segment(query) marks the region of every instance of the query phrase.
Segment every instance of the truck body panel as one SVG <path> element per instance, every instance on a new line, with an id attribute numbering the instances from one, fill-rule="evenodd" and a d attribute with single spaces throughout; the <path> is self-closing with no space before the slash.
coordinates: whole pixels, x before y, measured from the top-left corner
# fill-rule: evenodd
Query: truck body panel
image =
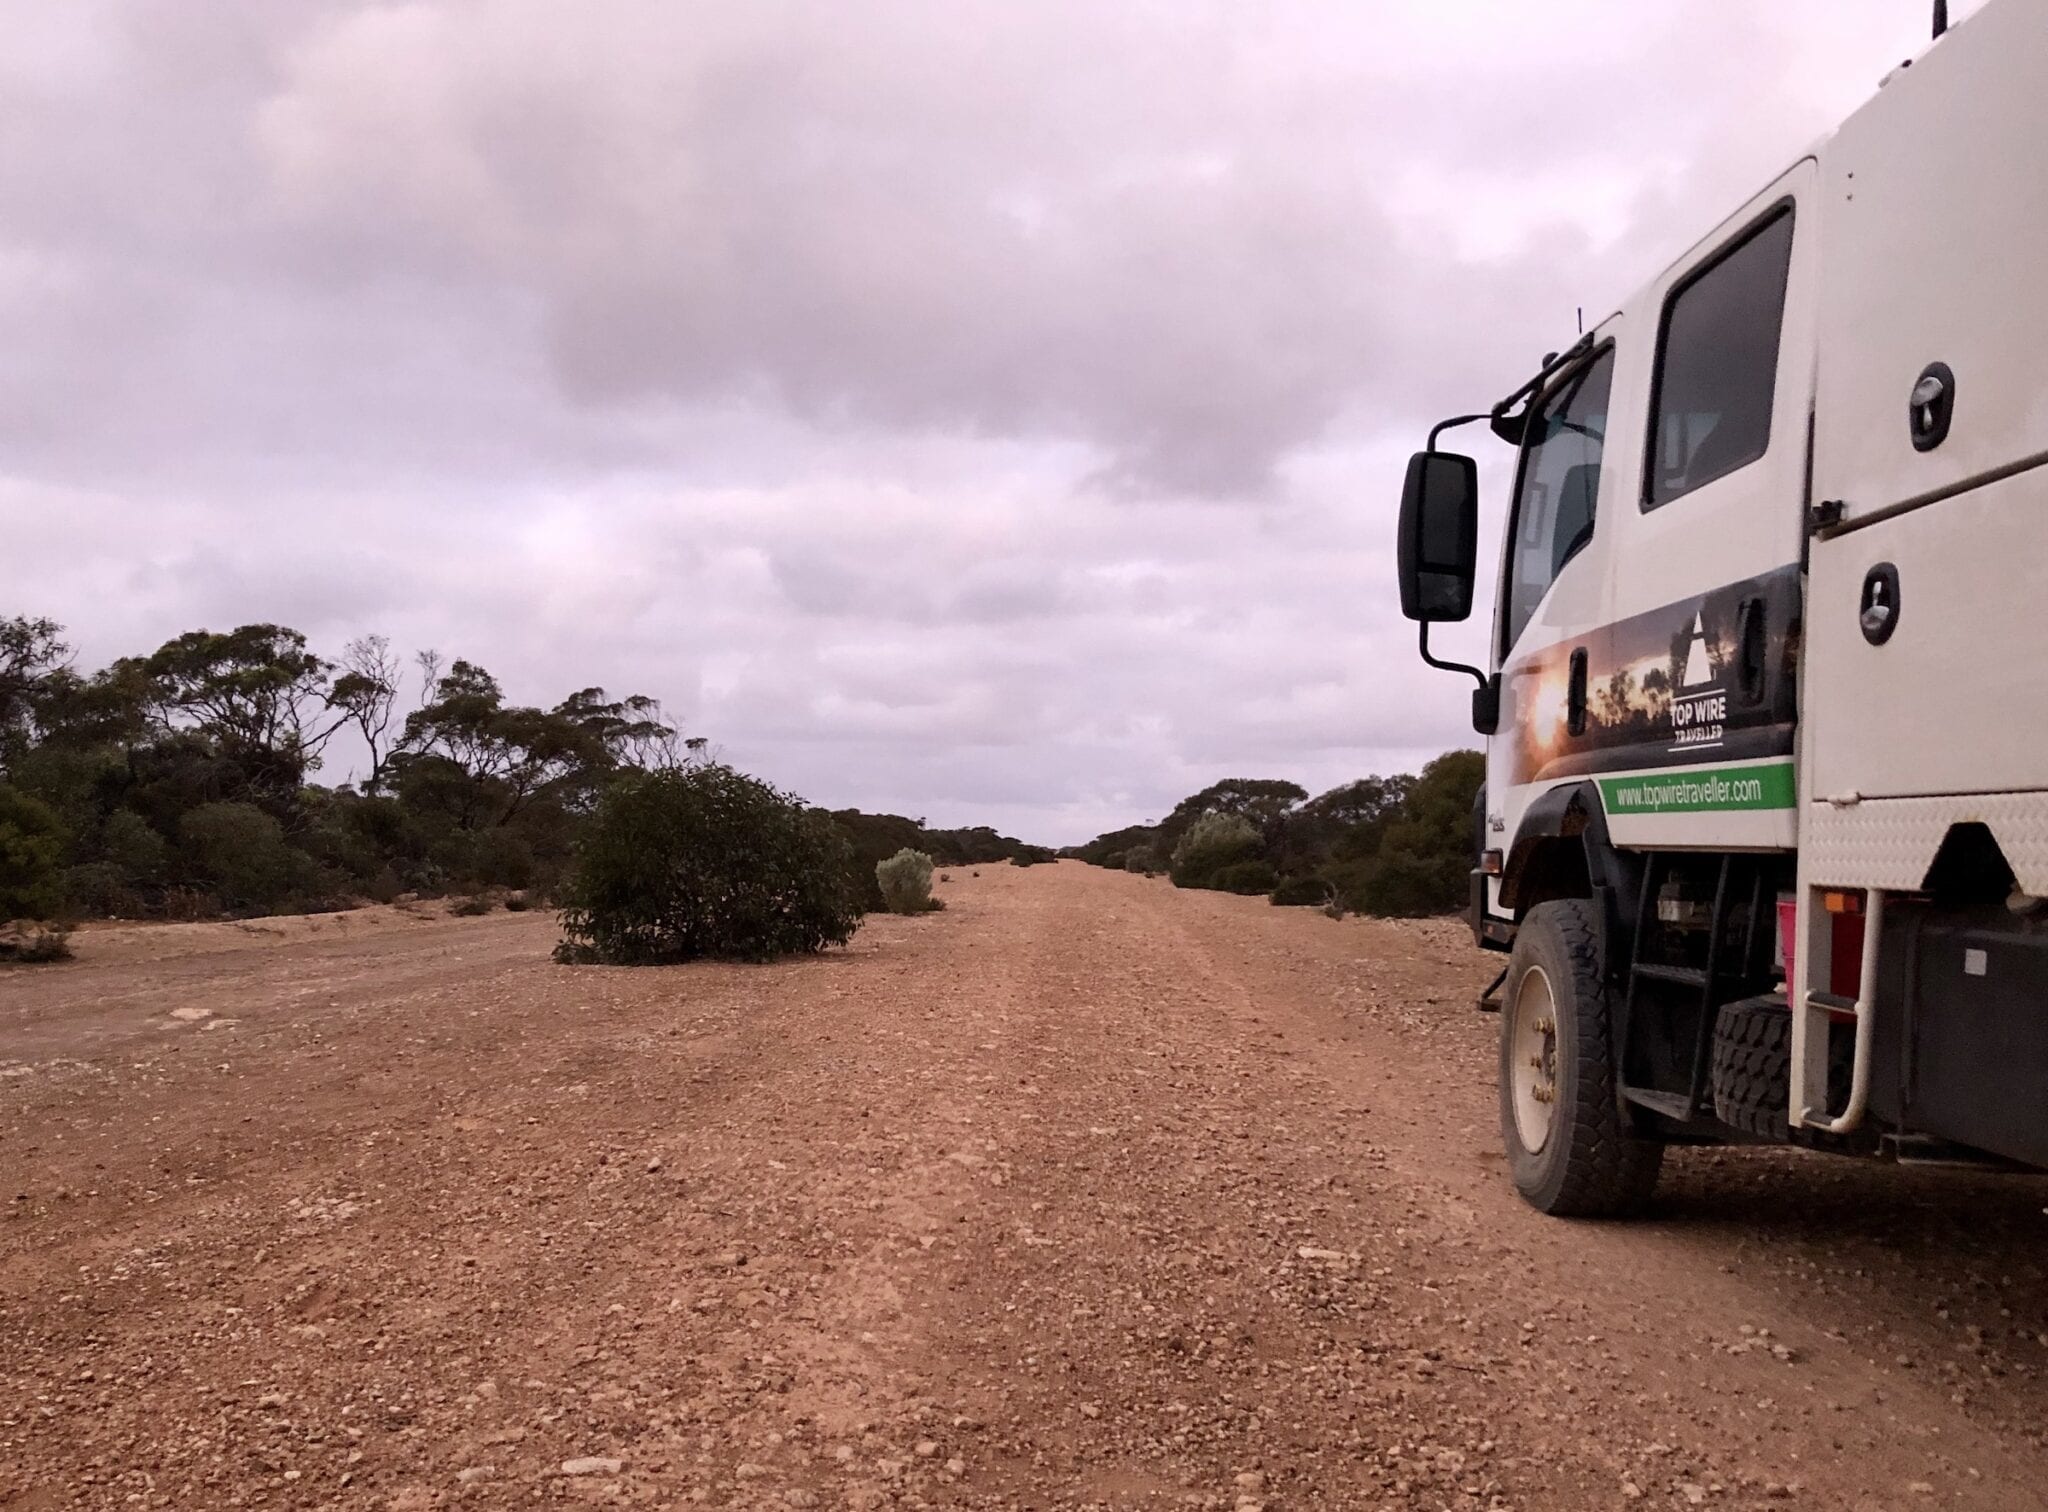
<path id="1" fill-rule="evenodd" d="M 2043 353 L 2048 351 L 2048 302 L 2039 295 L 2039 253 L 2048 243 L 2048 174 L 2040 170 L 2048 136 L 2048 17 L 2036 3 L 1985 5 L 1889 82 L 1823 145 L 1825 273 L 1820 304 L 1821 350 L 1815 440 L 1815 496 L 1840 501 L 1851 522 L 2048 456 L 2048 384 L 2043 383 Z M 1952 433 L 1935 448 L 1916 451 L 1906 423 L 1909 396 L 1923 367 L 1939 360 L 1956 376 L 1956 418 Z"/>

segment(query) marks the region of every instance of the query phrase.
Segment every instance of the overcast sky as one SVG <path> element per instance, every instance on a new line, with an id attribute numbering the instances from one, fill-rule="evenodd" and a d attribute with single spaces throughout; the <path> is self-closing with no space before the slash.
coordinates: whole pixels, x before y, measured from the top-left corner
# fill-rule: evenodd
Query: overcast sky
<path id="1" fill-rule="evenodd" d="M 0 611 L 58 618 L 90 666 L 194 627 L 281 620 L 330 653 L 365 630 L 483 663 L 522 701 L 550 703 L 585 683 L 655 695 L 736 763 L 812 798 L 1068 842 L 1146 818 L 1223 775 L 1290 776 L 1314 790 L 1470 743 L 1464 682 L 1420 667 L 1394 601 L 1389 548 L 1401 466 L 1433 418 L 1495 399 L 1707 229 L 1926 45 L 1927 0 L 1559 0 L 1548 4 L 843 0 L 464 0 L 443 4 L 21 2 L 9 6 L 0 81 Z"/>

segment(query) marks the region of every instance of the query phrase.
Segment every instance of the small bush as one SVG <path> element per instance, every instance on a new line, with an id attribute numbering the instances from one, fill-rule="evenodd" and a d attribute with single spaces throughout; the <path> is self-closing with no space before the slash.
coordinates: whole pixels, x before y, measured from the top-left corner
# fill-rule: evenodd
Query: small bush
<path id="1" fill-rule="evenodd" d="M 72 955 L 68 942 L 69 929 L 63 927 L 34 922 L 23 921 L 12 924 L 0 925 L 0 961 L 27 964 L 40 964 L 70 959 Z"/>
<path id="2" fill-rule="evenodd" d="M 222 902 L 212 894 L 200 889 L 184 887 L 174 887 L 165 890 L 157 911 L 163 919 L 179 922 L 193 922 L 218 918 L 222 912 Z"/>
<path id="3" fill-rule="evenodd" d="M 139 815 L 129 810 L 119 810 L 108 818 L 101 832 L 101 846 L 106 862 L 118 868 L 126 883 L 150 883 L 160 880 L 168 858 L 168 847 L 162 836 Z"/>
<path id="4" fill-rule="evenodd" d="M 636 775 L 615 783 L 600 801 L 563 896 L 565 937 L 555 952 L 560 961 L 644 964 L 711 958 L 759 960 L 823 949 L 850 939 L 862 913 L 850 871 L 851 845 L 826 814 L 807 810 L 799 800 L 720 764 Z"/>
<path id="5" fill-rule="evenodd" d="M 1212 886 L 1216 873 L 1233 863 L 1248 860 L 1259 845 L 1259 832 L 1251 822 L 1237 814 L 1211 813 L 1198 818 L 1185 832 L 1173 851 L 1169 871 L 1176 886 L 1197 888 Z"/>
<path id="6" fill-rule="evenodd" d="M 99 861 L 71 867 L 63 875 L 62 888 L 67 909 L 74 915 L 121 918 L 136 918 L 149 911 L 145 900 L 129 883 L 122 867 L 112 861 Z"/>
<path id="7" fill-rule="evenodd" d="M 475 842 L 471 860 L 475 881 L 488 886 L 523 888 L 532 885 L 536 875 L 536 865 L 532 847 L 526 838 L 516 832 L 501 827 L 484 831 Z"/>
<path id="8" fill-rule="evenodd" d="M 495 902 L 489 895 L 477 894 L 457 900 L 449 909 L 451 915 L 459 917 L 476 917 L 488 914 L 495 909 Z"/>
<path id="9" fill-rule="evenodd" d="M 1043 847 L 1025 846 L 1011 857 L 1011 865 L 1019 867 L 1025 867 L 1056 862 L 1058 858 L 1052 851 Z"/>
<path id="10" fill-rule="evenodd" d="M 1123 851 L 1114 851 L 1103 856 L 1098 864 L 1106 869 L 1115 870 L 1126 870 L 1127 853 Z"/>
<path id="11" fill-rule="evenodd" d="M 387 865 L 381 868 L 363 884 L 362 891 L 364 896 L 374 903 L 391 904 L 406 889 L 396 870 Z"/>
<path id="12" fill-rule="evenodd" d="M 935 902 L 931 894 L 934 865 L 929 856 L 908 847 L 876 865 L 876 880 L 887 910 L 897 914 L 914 914 L 932 911 Z"/>
<path id="13" fill-rule="evenodd" d="M 1220 868 L 1212 874 L 1208 885 L 1213 889 L 1248 896 L 1265 895 L 1276 886 L 1277 876 L 1271 864 L 1261 859 L 1250 859 L 1232 863 Z"/>
<path id="14" fill-rule="evenodd" d="M 65 828 L 55 811 L 41 801 L 11 786 L 0 784 L 0 922 L 16 918 L 47 918 L 59 910 L 65 898 L 60 867 L 66 843 Z"/>
<path id="15" fill-rule="evenodd" d="M 277 911 L 301 913 L 323 913 L 344 911 L 355 904 L 355 891 L 352 879 L 344 871 L 323 865 L 307 857 L 295 855 L 290 890 Z"/>
<path id="16" fill-rule="evenodd" d="M 199 806 L 185 815 L 179 828 L 186 847 L 227 905 L 236 909 L 263 909 L 278 904 L 292 889 L 296 872 L 304 867 L 304 859 L 290 847 L 276 818 L 249 803 L 215 802 Z"/>
<path id="17" fill-rule="evenodd" d="M 1157 850 L 1150 846 L 1136 846 L 1124 854 L 1123 865 L 1126 871 L 1146 876 L 1155 876 L 1166 869 Z"/>
<path id="18" fill-rule="evenodd" d="M 1269 893 L 1269 901 L 1276 906 L 1320 907 L 1332 901 L 1335 895 L 1331 885 L 1319 878 L 1310 876 L 1283 878 Z"/>

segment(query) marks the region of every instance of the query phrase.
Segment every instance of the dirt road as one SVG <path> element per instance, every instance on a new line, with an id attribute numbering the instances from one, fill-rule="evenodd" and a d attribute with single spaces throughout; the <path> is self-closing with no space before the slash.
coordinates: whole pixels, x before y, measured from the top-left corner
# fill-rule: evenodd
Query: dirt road
<path id="1" fill-rule="evenodd" d="M 581 1502 L 670 1507 L 2036 1507 L 2048 1502 L 2044 1182 L 1717 1152 L 1675 1154 L 1654 1219 L 1626 1226 L 1558 1224 L 1521 1208 L 1502 1178 L 1491 1086 L 1493 1023 L 1466 1006 L 1490 970 L 1455 925 L 1346 922 L 1069 865 L 953 871 L 943 915 L 869 922 L 848 951 L 790 965 L 627 971 L 552 966 L 548 917 L 417 918 L 389 909 L 317 920 L 97 932 L 76 964 L 0 977 L 0 1507 L 509 1507 Z"/>

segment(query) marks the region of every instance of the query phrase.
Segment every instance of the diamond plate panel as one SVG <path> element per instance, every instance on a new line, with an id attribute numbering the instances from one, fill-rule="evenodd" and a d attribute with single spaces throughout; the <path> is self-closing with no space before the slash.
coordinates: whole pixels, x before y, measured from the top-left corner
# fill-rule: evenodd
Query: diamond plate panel
<path id="1" fill-rule="evenodd" d="M 1982 821 L 1994 834 L 2025 893 L 2048 896 L 2048 792 L 1864 800 L 1852 805 L 1806 804 L 1801 871 L 1808 884 L 1907 890 L 1918 888 L 1952 824 Z"/>

